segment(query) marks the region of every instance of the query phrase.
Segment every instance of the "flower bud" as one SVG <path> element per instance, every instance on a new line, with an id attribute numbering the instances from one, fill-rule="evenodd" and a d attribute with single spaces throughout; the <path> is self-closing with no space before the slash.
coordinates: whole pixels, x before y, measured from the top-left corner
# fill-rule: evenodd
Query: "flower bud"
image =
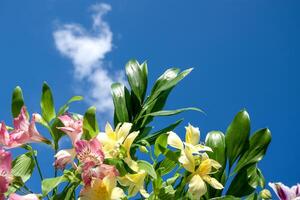
<path id="1" fill-rule="evenodd" d="M 147 148 L 145 146 L 141 146 L 140 145 L 139 150 L 144 153 L 148 153 L 149 152 Z"/>
<path id="2" fill-rule="evenodd" d="M 272 199 L 272 196 L 270 191 L 266 189 L 263 189 L 260 193 L 261 198 L 267 200 Z"/>

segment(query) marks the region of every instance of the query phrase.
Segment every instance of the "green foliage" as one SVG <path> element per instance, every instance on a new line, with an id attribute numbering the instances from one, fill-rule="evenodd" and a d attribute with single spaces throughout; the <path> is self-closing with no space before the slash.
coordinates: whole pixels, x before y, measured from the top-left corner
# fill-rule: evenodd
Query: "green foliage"
<path id="1" fill-rule="evenodd" d="M 99 128 L 98 123 L 96 117 L 96 107 L 92 106 L 85 112 L 83 120 L 83 136 L 81 136 L 85 139 L 90 139 L 96 136 L 99 132 Z"/>
<path id="2" fill-rule="evenodd" d="M 14 90 L 12 96 L 12 100 L 11 109 L 13 117 L 16 118 L 19 114 L 21 109 L 24 105 L 24 102 L 22 90 L 18 85 Z"/>
<path id="3" fill-rule="evenodd" d="M 43 118 L 49 123 L 53 119 L 57 116 L 56 115 L 54 104 L 53 96 L 50 88 L 46 82 L 44 82 L 42 89 L 42 95 L 40 104 Z"/>

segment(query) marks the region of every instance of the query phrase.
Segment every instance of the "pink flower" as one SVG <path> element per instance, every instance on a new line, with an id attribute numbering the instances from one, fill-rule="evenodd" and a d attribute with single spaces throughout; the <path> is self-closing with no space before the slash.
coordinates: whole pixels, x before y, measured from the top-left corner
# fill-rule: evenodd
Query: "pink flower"
<path id="1" fill-rule="evenodd" d="M 39 200 L 40 198 L 35 194 L 19 195 L 15 193 L 14 193 L 9 196 L 9 200 Z"/>
<path id="2" fill-rule="evenodd" d="M 82 177 L 83 181 L 86 186 L 90 186 L 93 179 L 102 179 L 107 176 L 118 176 L 119 174 L 119 173 L 115 167 L 111 165 L 103 164 L 94 166 L 89 165 L 85 165 L 83 168 Z"/>
<path id="3" fill-rule="evenodd" d="M 4 199 L 4 193 L 7 192 L 8 188 L 9 185 L 12 180 L 11 169 L 12 157 L 10 152 L 6 152 L 5 150 L 1 149 L 0 150 L 0 200 Z"/>
<path id="4" fill-rule="evenodd" d="M 300 198 L 300 184 L 297 184 L 297 185 L 290 188 L 279 182 L 277 183 L 269 183 L 269 185 L 274 191 L 280 200 L 299 200 Z"/>
<path id="5" fill-rule="evenodd" d="M 49 140 L 40 135 L 35 126 L 36 118 L 40 116 L 39 115 L 35 113 L 32 116 L 32 118 L 30 122 L 27 113 L 26 108 L 27 107 L 23 106 L 19 115 L 19 116 L 14 119 L 14 130 L 9 133 L 7 131 L 4 122 L 1 123 L 0 138 L 0 142 L 4 147 L 8 148 L 12 148 L 17 147 L 30 142 L 42 142 L 49 143 Z"/>
<path id="6" fill-rule="evenodd" d="M 74 161 L 75 154 L 75 150 L 73 149 L 63 149 L 65 150 L 61 150 L 55 154 L 57 155 L 53 156 L 55 157 L 54 167 L 58 169 L 62 169 L 63 170 L 67 164 L 72 163 L 73 159 Z"/>
<path id="7" fill-rule="evenodd" d="M 6 126 L 4 122 L 1 122 L 0 127 L 0 143 L 5 146 L 9 145 L 10 137 L 9 139 L 9 134 L 6 128 Z"/>
<path id="8" fill-rule="evenodd" d="M 78 140 L 75 144 L 75 148 L 77 155 L 78 160 L 85 165 L 99 165 L 103 163 L 104 159 L 104 154 L 102 150 L 102 145 L 97 138 L 95 138 L 89 141 L 85 140 Z"/>
<path id="9" fill-rule="evenodd" d="M 78 140 L 80 140 L 81 137 L 83 132 L 82 129 L 83 123 L 82 119 L 77 119 L 77 120 L 73 118 L 70 114 L 66 114 L 59 117 L 58 117 L 60 120 L 64 125 L 64 127 L 58 127 L 58 129 L 59 129 L 66 133 L 71 139 L 73 144 Z"/>

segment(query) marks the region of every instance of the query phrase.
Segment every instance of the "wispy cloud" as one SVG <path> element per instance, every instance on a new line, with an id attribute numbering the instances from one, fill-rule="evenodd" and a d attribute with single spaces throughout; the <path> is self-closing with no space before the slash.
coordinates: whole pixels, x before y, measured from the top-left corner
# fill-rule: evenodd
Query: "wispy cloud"
<path id="1" fill-rule="evenodd" d="M 124 77 L 121 71 L 112 70 L 112 68 L 108 66 L 105 56 L 112 51 L 113 41 L 113 34 L 108 23 L 102 19 L 104 15 L 111 10 L 111 6 L 107 4 L 96 4 L 91 7 L 92 13 L 92 26 L 90 30 L 86 29 L 82 25 L 74 23 L 61 25 L 55 30 L 53 34 L 56 46 L 59 52 L 64 56 L 70 59 L 73 63 L 74 75 L 75 80 L 81 85 L 81 90 L 85 92 L 84 95 L 89 104 L 95 105 L 100 113 L 112 113 L 113 109 L 113 105 L 110 92 L 110 85 L 117 80 L 123 82 Z"/>

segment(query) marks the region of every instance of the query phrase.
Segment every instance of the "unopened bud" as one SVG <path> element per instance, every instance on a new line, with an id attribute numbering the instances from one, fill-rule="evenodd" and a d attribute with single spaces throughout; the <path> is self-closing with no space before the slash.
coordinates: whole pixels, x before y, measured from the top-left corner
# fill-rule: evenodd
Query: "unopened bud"
<path id="1" fill-rule="evenodd" d="M 272 196 L 270 191 L 266 189 L 263 189 L 260 193 L 261 198 L 267 200 L 272 199 Z"/>
<path id="2" fill-rule="evenodd" d="M 141 146 L 140 145 L 139 150 L 144 153 L 148 153 L 149 152 L 147 148 L 145 146 Z"/>

